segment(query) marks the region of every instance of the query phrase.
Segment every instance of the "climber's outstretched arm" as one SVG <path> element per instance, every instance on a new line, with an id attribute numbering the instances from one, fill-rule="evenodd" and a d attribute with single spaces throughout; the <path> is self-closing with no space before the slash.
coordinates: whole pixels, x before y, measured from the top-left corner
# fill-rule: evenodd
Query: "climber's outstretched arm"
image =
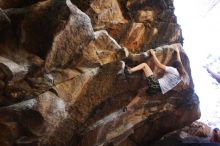
<path id="1" fill-rule="evenodd" d="M 165 68 L 166 66 L 159 61 L 156 55 L 154 50 L 152 49 L 150 49 L 150 52 L 153 57 L 153 59 L 156 65 L 160 68 L 165 70 Z"/>
<path id="2" fill-rule="evenodd" d="M 208 68 L 207 69 L 208 73 L 210 73 L 210 74 L 213 78 L 217 80 L 218 83 L 220 83 L 220 74 L 216 73 L 212 71 Z"/>
<path id="3" fill-rule="evenodd" d="M 181 67 L 178 71 L 180 74 L 182 78 L 182 80 L 184 84 L 184 85 L 188 86 L 190 83 L 190 79 L 188 74 L 187 71 L 186 71 L 184 66 L 183 66 L 180 54 L 180 51 L 178 47 L 176 47 L 174 49 L 176 52 L 177 57 L 176 55 L 178 61 L 181 63 Z"/>
<path id="4" fill-rule="evenodd" d="M 175 50 L 177 54 L 177 60 L 181 62 L 180 52 L 178 47 L 175 47 L 174 51 Z"/>

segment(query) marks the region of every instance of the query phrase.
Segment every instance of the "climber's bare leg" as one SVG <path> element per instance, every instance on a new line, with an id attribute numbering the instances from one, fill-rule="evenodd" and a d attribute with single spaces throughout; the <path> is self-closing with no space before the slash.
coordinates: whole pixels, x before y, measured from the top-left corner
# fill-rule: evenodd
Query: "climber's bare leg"
<path id="1" fill-rule="evenodd" d="M 152 75 L 153 75 L 153 73 L 149 66 L 145 63 L 142 63 L 134 67 L 129 69 L 129 71 L 130 73 L 135 72 L 141 70 L 143 70 L 146 77 L 148 77 Z"/>
<path id="2" fill-rule="evenodd" d="M 129 69 L 129 71 L 130 73 L 135 72 L 139 70 L 143 70 L 146 77 L 148 77 L 152 75 L 153 75 L 153 73 L 149 66 L 145 63 L 142 63 L 134 67 Z M 141 97 L 140 96 L 136 96 L 135 98 L 131 100 L 131 101 L 127 106 L 126 105 L 127 109 L 131 109 L 134 105 L 138 104 L 141 99 Z"/>

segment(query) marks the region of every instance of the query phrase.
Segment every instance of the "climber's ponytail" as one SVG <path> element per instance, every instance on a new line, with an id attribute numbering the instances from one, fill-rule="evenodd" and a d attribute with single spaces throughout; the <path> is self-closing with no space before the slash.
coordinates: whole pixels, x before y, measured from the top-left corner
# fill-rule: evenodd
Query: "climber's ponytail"
<path id="1" fill-rule="evenodd" d="M 175 60 L 171 66 L 175 68 L 176 68 L 179 73 L 181 77 L 183 82 L 185 83 L 183 84 L 189 85 L 189 81 L 190 81 L 188 74 L 185 69 L 182 63 L 178 60 L 176 60 L 176 62 Z"/>

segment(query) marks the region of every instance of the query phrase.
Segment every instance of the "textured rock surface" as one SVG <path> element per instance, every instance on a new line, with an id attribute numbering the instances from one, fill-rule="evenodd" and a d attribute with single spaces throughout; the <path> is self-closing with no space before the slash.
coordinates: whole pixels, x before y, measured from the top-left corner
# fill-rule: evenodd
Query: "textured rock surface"
<path id="1" fill-rule="evenodd" d="M 87 0 L 83 1 L 71 0 L 47 0 L 13 1 L 1 0 L 0 6 L 0 41 L 0 145 L 4 146 L 21 145 L 64 146 L 97 146 L 102 145 L 141 146 L 158 139 L 167 133 L 191 124 L 200 117 L 199 104 L 198 98 L 194 91 L 193 81 L 191 77 L 190 66 L 188 58 L 181 46 L 182 41 L 181 28 L 176 22 L 176 18 L 173 12 L 173 2 L 161 0 L 121 0 Z M 145 61 L 150 65 L 157 76 L 161 76 L 163 72 L 153 65 L 153 61 L 146 51 L 150 48 L 155 48 L 158 57 L 161 62 L 170 65 L 175 58 L 174 50 L 177 46 L 180 50 L 183 63 L 189 75 L 189 85 L 184 87 L 182 82 L 174 89 L 166 94 L 147 98 L 144 93 L 146 86 L 141 72 L 134 73 L 124 80 L 118 73 L 123 68 L 121 60 L 125 61 L 130 67 Z M 137 94 L 142 97 L 142 104 L 136 106 L 134 111 L 122 112 L 122 107 L 134 98 Z"/>
<path id="2" fill-rule="evenodd" d="M 183 129 L 177 130 L 173 132 L 169 133 L 164 136 L 158 141 L 150 145 L 153 146 L 161 146 L 159 145 L 168 146 L 172 145 L 175 146 L 192 144 L 194 144 L 192 145 L 201 143 L 201 145 L 214 145 L 218 146 L 220 144 L 210 142 L 211 136 L 211 128 L 209 127 L 205 124 L 201 122 L 195 121 L 197 122 L 192 123 L 192 125 L 184 127 Z"/>
<path id="3" fill-rule="evenodd" d="M 193 123 L 189 126 L 184 127 L 183 130 L 184 131 L 188 133 L 193 136 L 203 137 L 207 137 L 211 135 L 212 130 L 211 129 L 208 125 L 201 122 L 196 121 L 196 122 Z"/>

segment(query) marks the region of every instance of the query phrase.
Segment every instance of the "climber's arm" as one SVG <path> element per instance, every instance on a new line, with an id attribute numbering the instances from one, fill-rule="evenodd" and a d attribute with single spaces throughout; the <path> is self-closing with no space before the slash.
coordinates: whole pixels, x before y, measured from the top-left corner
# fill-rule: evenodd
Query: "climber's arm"
<path id="1" fill-rule="evenodd" d="M 153 57 L 153 59 L 156 65 L 160 68 L 165 70 L 165 68 L 166 66 L 159 61 L 156 55 L 154 50 L 152 49 L 150 49 L 150 52 Z"/>
<path id="2" fill-rule="evenodd" d="M 177 54 L 177 60 L 181 62 L 180 52 L 178 47 L 176 47 L 175 50 Z"/>
<path id="3" fill-rule="evenodd" d="M 210 74 L 213 78 L 217 80 L 218 83 L 220 83 L 220 74 L 216 73 L 212 71 L 208 68 L 207 69 L 208 73 L 210 73 Z"/>

